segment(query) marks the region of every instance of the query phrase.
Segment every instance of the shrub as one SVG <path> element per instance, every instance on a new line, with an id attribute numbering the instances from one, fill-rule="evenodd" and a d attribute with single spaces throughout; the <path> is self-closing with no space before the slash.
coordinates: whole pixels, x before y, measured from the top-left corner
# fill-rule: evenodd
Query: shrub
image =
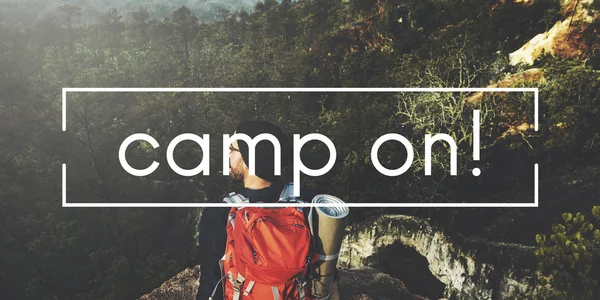
<path id="1" fill-rule="evenodd" d="M 600 206 L 595 206 L 592 210 L 593 220 L 587 220 L 583 213 L 562 213 L 564 223 L 552 225 L 552 231 L 549 235 L 543 234 L 536 235 L 536 241 L 539 245 L 535 252 L 538 262 L 538 270 L 541 276 L 538 285 L 538 292 L 534 299 L 600 299 L 600 291 L 599 287 L 600 277 L 600 268 L 598 264 L 600 260 L 600 213 Z"/>

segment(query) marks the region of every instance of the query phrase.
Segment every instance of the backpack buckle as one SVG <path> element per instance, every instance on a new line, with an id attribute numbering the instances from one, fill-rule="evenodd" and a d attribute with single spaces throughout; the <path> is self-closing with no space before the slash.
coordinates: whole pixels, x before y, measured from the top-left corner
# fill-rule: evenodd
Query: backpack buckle
<path id="1" fill-rule="evenodd" d="M 233 285 L 235 291 L 239 292 L 240 291 L 243 284 L 245 280 L 245 278 L 240 274 L 238 274 L 237 279 L 234 280 L 236 281 L 232 281 L 232 285 Z"/>
<path id="2" fill-rule="evenodd" d="M 243 281 L 240 281 L 236 279 L 233 283 L 232 281 L 232 283 L 234 290 L 239 292 L 240 291 L 243 284 Z"/>
<path id="3" fill-rule="evenodd" d="M 242 275 L 238 273 L 237 279 L 233 280 L 233 276 L 230 276 L 229 279 L 233 287 L 233 291 L 234 291 L 233 295 L 233 299 L 235 300 L 239 300 L 241 297 L 241 288 L 245 279 Z M 231 272 L 228 273 L 231 274 Z"/>

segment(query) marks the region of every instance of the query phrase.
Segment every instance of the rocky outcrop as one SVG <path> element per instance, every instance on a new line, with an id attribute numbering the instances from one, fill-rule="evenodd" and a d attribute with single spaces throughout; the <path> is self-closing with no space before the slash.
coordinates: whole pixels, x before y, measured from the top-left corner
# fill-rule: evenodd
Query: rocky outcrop
<path id="1" fill-rule="evenodd" d="M 340 268 L 340 299 L 347 300 L 426 300 L 427 298 L 412 294 L 409 291 L 402 281 L 399 280 L 372 268 L 366 267 L 355 269 L 348 269 Z"/>
<path id="2" fill-rule="evenodd" d="M 424 300 L 428 299 L 410 293 L 404 284 L 400 281 L 369 267 L 365 267 L 357 269 L 340 269 L 340 299 L 349 300 Z M 198 287 L 199 269 L 199 265 L 193 268 L 189 268 L 167 281 L 158 288 L 146 295 L 142 296 L 139 300 L 195 300 Z"/>
<path id="3" fill-rule="evenodd" d="M 562 3 L 564 20 L 558 22 L 550 29 L 546 32 L 537 35 L 519 49 L 509 54 L 510 65 L 514 65 L 521 64 L 532 65 L 536 59 L 545 53 L 562 58 L 576 58 L 581 57 L 585 50 L 593 45 L 587 45 L 582 35 L 584 31 L 594 19 L 594 16 L 590 16 L 587 7 L 594 0 L 567 0 Z"/>
<path id="4" fill-rule="evenodd" d="M 533 68 L 514 74 L 508 74 L 502 79 L 494 83 L 487 86 L 489 88 L 502 88 L 517 87 L 531 85 L 540 85 L 546 83 L 546 79 L 542 70 L 538 68 Z M 534 124 L 529 120 L 513 120 L 512 122 L 500 123 L 504 129 L 502 134 L 498 139 L 504 138 L 508 136 L 519 134 L 523 135 L 528 131 L 532 131 L 534 128 Z M 471 106 L 478 105 L 482 102 L 485 96 L 493 94 L 493 95 L 508 94 L 503 92 L 477 92 L 466 99 L 466 104 Z M 502 116 L 514 115 L 514 112 L 507 111 L 502 112 Z M 532 93 L 529 94 L 533 97 Z"/>
<path id="5" fill-rule="evenodd" d="M 161 285 L 150 293 L 143 296 L 138 300 L 195 300 L 199 285 L 200 269 L 199 265 L 194 267 L 186 269 Z"/>
<path id="6" fill-rule="evenodd" d="M 373 256 L 387 247 L 399 243 L 414 250 L 427 260 L 429 271 L 446 286 L 444 294 L 447 298 L 463 299 L 506 299 L 515 295 L 532 293 L 535 264 L 534 248 L 515 244 L 495 243 L 449 234 L 443 230 L 430 224 L 427 220 L 405 215 L 386 215 L 352 226 L 343 244 L 339 263 L 343 266 L 355 268 L 369 265 Z"/>
<path id="7" fill-rule="evenodd" d="M 546 83 L 546 79 L 542 70 L 538 68 L 533 68 L 514 74 L 510 74 L 506 76 L 502 79 L 485 87 L 490 88 L 507 88 L 511 87 L 522 86 L 529 83 L 541 84 Z M 466 101 L 467 103 L 472 105 L 481 103 L 484 93 L 482 92 L 478 92 L 469 97 Z M 486 94 L 490 94 L 488 91 Z"/>

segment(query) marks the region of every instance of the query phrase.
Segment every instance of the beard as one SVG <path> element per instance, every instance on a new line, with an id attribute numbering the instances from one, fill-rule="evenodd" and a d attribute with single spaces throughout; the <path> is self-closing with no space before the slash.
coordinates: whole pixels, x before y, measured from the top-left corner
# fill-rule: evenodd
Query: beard
<path id="1" fill-rule="evenodd" d="M 230 166 L 229 175 L 230 173 L 230 178 L 231 178 L 236 181 L 243 181 L 244 177 L 244 173 L 243 166 L 239 165 L 235 165 L 237 166 Z"/>

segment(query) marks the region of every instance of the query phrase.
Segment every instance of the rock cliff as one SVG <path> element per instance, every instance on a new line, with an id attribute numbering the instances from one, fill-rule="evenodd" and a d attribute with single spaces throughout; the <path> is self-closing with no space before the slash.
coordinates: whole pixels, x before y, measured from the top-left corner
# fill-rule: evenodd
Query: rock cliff
<path id="1" fill-rule="evenodd" d="M 532 65 L 536 59 L 545 53 L 562 58 L 579 58 L 586 52 L 588 48 L 595 46 L 589 44 L 583 36 L 584 32 L 597 16 L 593 16 L 587 8 L 594 0 L 566 0 L 562 2 L 563 12 L 563 20 L 559 21 L 551 28 L 547 31 L 537 35 L 519 49 L 509 54 L 510 65 L 514 65 L 521 64 Z"/>

